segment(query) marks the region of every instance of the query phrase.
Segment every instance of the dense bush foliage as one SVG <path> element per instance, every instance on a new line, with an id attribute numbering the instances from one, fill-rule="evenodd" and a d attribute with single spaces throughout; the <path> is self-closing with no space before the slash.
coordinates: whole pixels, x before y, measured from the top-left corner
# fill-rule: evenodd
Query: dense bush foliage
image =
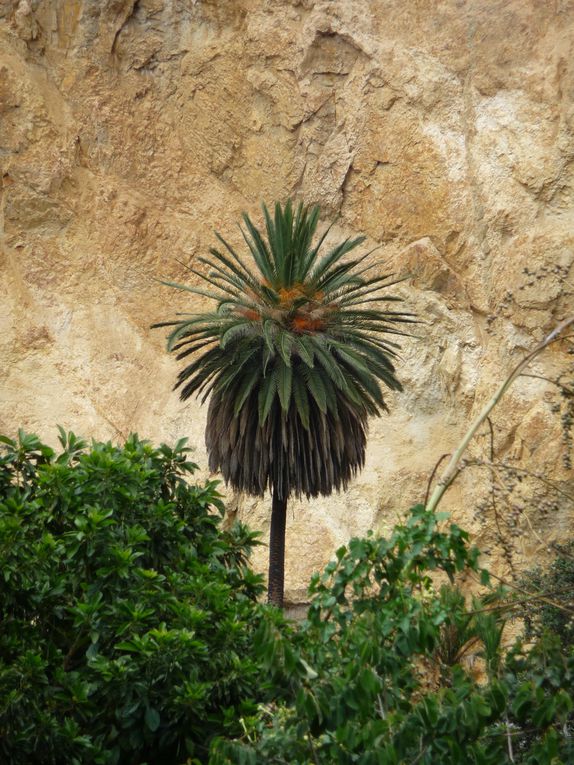
<path id="1" fill-rule="evenodd" d="M 4 448 L 0 458 L 0 763 L 171 763 L 204 761 L 212 734 L 238 734 L 242 715 L 255 711 L 254 699 L 265 698 L 252 648 L 253 634 L 260 616 L 255 600 L 262 588 L 260 579 L 245 566 L 255 536 L 240 525 L 223 534 L 219 529 L 221 502 L 212 481 L 202 486 L 190 486 L 183 480 L 195 470 L 182 440 L 172 449 L 164 445 L 156 449 L 133 435 L 121 449 L 108 443 L 87 444 L 61 432 L 62 452 L 57 454 L 33 436 L 20 435 L 19 443 L 3 437 Z"/>
<path id="2" fill-rule="evenodd" d="M 556 556 L 547 569 L 538 566 L 525 572 L 521 581 L 522 587 L 529 592 L 540 592 L 543 599 L 528 602 L 522 610 L 521 615 L 526 625 L 526 636 L 530 639 L 541 636 L 544 631 L 550 631 L 560 635 L 563 646 L 574 646 L 574 540 L 570 540 L 563 544 L 555 544 Z"/>
<path id="3" fill-rule="evenodd" d="M 504 600 L 493 593 L 470 604 L 455 586 L 460 577 L 472 575 L 486 587 L 489 580 L 463 530 L 419 506 L 388 540 L 371 535 L 351 541 L 310 585 L 312 601 L 306 619 L 300 626 L 289 625 L 278 610 L 257 604 L 262 582 L 246 565 L 256 536 L 239 524 L 227 532 L 219 528 L 221 503 L 213 482 L 197 487 L 186 482 L 195 469 L 184 443 L 156 448 L 132 436 L 122 448 L 96 442 L 90 446 L 62 432 L 60 454 L 23 433 L 17 442 L 2 437 L 0 469 L 0 762 L 23 764 L 74 763 L 256 765 L 347 765 L 461 765 L 574 763 L 573 716 L 574 658 L 551 633 L 543 632 L 535 645 L 504 646 Z"/>
<path id="4" fill-rule="evenodd" d="M 259 634 L 263 659 L 278 684 L 290 684 L 292 692 L 289 702 L 263 707 L 249 720 L 243 738 L 234 742 L 219 740 L 212 749 L 212 765 L 258 765 L 262 763 L 396 765 L 403 763 L 426 765 L 499 765 L 503 763 L 574 763 L 574 742 L 571 735 L 572 689 L 574 682 L 574 657 L 565 655 L 556 639 L 545 639 L 528 652 L 518 643 L 504 656 L 501 644 L 504 623 L 495 605 L 475 602 L 469 610 L 459 592 L 444 587 L 437 593 L 432 579 L 440 572 L 450 578 L 465 570 L 479 573 L 485 584 L 489 575 L 478 570 L 477 551 L 468 547 L 466 534 L 455 526 L 441 533 L 437 516 L 417 507 L 406 525 L 397 527 L 390 540 L 373 537 L 353 540 L 311 585 L 313 600 L 295 645 L 263 622 Z M 450 645 L 474 644 L 482 663 L 480 683 L 458 661 L 461 650 L 445 655 L 446 634 L 450 633 Z"/>

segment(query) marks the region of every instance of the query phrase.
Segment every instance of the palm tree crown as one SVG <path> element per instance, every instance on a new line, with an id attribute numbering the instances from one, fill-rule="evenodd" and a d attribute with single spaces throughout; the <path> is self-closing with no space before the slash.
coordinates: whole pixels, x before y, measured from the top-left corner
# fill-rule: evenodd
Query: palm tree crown
<path id="1" fill-rule="evenodd" d="M 183 400 L 195 393 L 210 399 L 206 433 L 210 470 L 219 471 L 235 489 L 260 496 L 269 488 L 279 498 L 326 495 L 345 486 L 364 464 L 368 417 L 387 409 L 379 383 L 397 391 L 401 389 L 392 361 L 398 347 L 387 336 L 403 334 L 396 324 L 413 320 L 412 314 L 370 307 L 373 302 L 401 300 L 383 291 L 399 280 L 390 275 L 371 275 L 373 265 L 364 265 L 369 253 L 350 259 L 344 257 L 364 241 L 364 237 L 350 238 L 321 254 L 328 230 L 313 244 L 319 217 L 319 207 L 292 206 L 290 200 L 284 207 L 277 203 L 273 216 L 264 205 L 265 231 L 259 230 L 245 213 L 243 235 L 252 257 L 248 261 L 217 233 L 222 249 L 211 248 L 209 257 L 197 259 L 208 271 L 189 270 L 209 285 L 205 288 L 165 283 L 216 300 L 215 311 L 181 315 L 179 319 L 154 325 L 174 327 L 168 339 L 168 349 L 177 353 L 177 359 L 194 358 L 180 371 L 176 385 Z"/>

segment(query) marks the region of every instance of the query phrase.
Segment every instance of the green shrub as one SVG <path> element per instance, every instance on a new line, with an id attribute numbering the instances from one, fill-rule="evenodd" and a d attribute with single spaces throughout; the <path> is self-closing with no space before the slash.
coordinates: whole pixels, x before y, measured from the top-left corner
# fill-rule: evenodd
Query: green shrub
<path id="1" fill-rule="evenodd" d="M 520 615 L 524 621 L 526 638 L 530 640 L 539 637 L 546 629 L 559 635 L 563 646 L 574 647 L 574 540 L 570 540 L 565 543 L 555 545 L 557 554 L 547 569 L 536 567 L 525 572 L 521 580 L 521 587 L 528 592 L 541 592 L 544 599 L 534 600 L 528 603 L 522 610 Z"/>
<path id="2" fill-rule="evenodd" d="M 571 736 L 574 676 L 574 657 L 563 654 L 557 641 L 547 639 L 528 652 L 517 644 L 506 656 L 502 649 L 503 620 L 492 601 L 466 606 L 464 598 L 438 591 L 430 576 L 454 579 L 458 572 L 476 572 L 486 585 L 489 576 L 478 568 L 476 550 L 467 546 L 467 534 L 454 525 L 447 531 L 439 531 L 440 517 L 418 506 L 405 526 L 397 526 L 390 539 L 375 538 L 355 539 L 337 552 L 337 559 L 311 582 L 312 601 L 307 618 L 294 642 L 263 621 L 258 636 L 262 658 L 277 684 L 291 683 L 291 698 L 283 703 L 260 706 L 258 713 L 246 722 L 244 735 L 235 741 L 220 739 L 212 744 L 211 765 L 316 764 L 407 765 L 500 765 L 504 763 L 574 763 L 574 743 Z M 478 681 L 457 661 L 455 649 L 474 639 L 484 675 Z M 450 664 L 438 661 L 448 627 L 461 633 L 446 646 Z"/>
<path id="3" fill-rule="evenodd" d="M 257 604 L 262 581 L 247 568 L 247 557 L 257 537 L 239 524 L 227 533 L 219 529 L 221 502 L 213 482 L 194 487 L 185 480 L 195 471 L 184 442 L 156 449 L 132 436 L 122 448 L 100 443 L 86 444 L 62 432 L 59 455 L 33 436 L 20 435 L 18 443 L 4 437 L 0 465 L 0 761 L 13 765 L 63 763 L 276 765 L 468 765 L 556 765 L 574 762 L 573 717 L 574 658 L 548 632 L 530 649 L 519 644 L 503 650 L 504 613 L 508 603 L 492 594 L 469 605 L 453 585 L 459 576 L 472 573 L 488 585 L 488 574 L 479 568 L 477 550 L 469 546 L 467 534 L 455 525 L 442 529 L 445 517 L 418 506 L 387 540 L 373 535 L 351 541 L 310 585 L 312 601 L 306 621 L 297 627 L 287 624 L 278 610 Z M 471 651 L 477 656 L 483 676 L 475 678 L 461 660 Z"/>
<path id="4" fill-rule="evenodd" d="M 210 740 L 216 734 L 239 735 L 241 716 L 255 712 L 254 698 L 265 700 L 264 679 L 253 652 L 253 635 L 261 616 L 255 598 L 262 592 L 261 578 L 250 571 L 245 562 L 257 536 L 238 524 L 226 533 L 219 529 L 221 505 L 215 482 L 189 486 L 185 479 L 195 471 L 183 439 L 173 449 L 163 445 L 156 449 L 132 435 L 122 448 L 106 443 L 87 444 L 61 431 L 62 450 L 57 453 L 34 437 L 20 433 L 18 442 L 3 437 L 0 458 L 0 761 L 13 765 L 37 763 L 175 763 L 204 761 Z"/>

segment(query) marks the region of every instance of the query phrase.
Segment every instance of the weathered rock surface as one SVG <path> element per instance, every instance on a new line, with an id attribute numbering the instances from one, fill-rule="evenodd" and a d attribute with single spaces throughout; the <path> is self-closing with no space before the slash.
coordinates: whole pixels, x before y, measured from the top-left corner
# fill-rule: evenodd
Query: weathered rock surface
<path id="1" fill-rule="evenodd" d="M 292 600 L 303 597 L 307 580 L 351 534 L 389 527 L 409 505 L 423 498 L 428 476 L 440 455 L 453 449 L 468 422 L 521 355 L 574 307 L 574 2 L 523 0 L 361 0 L 3 0 L 0 4 L 0 258 L 1 432 L 13 432 L 20 425 L 54 441 L 57 423 L 84 435 L 120 439 L 133 430 L 155 440 L 189 436 L 203 465 L 203 410 L 196 404 L 183 406 L 170 390 L 178 367 L 164 352 L 164 336 L 148 326 L 190 306 L 190 299 L 160 286 L 156 279 L 186 280 L 185 266 L 213 243 L 213 228 L 239 243 L 236 222 L 244 209 L 256 216 L 260 201 L 299 197 L 322 205 L 325 221 L 338 215 L 335 237 L 364 233 L 379 250 L 381 268 L 413 275 L 401 291 L 424 320 L 415 339 L 405 339 L 401 373 L 406 392 L 388 397 L 392 414 L 373 423 L 366 469 L 346 495 L 292 506 L 288 526 L 287 591 Z M 496 456 L 569 484 L 573 476 L 562 466 L 560 422 L 548 407 L 552 386 L 534 377 L 520 380 L 494 418 Z M 510 509 L 499 492 L 499 514 L 517 513 L 517 561 L 541 554 L 549 540 L 570 533 L 574 509 L 565 497 L 547 514 L 547 490 L 530 482 L 523 504 L 535 504 L 529 515 Z M 505 570 L 492 509 L 474 513 L 491 492 L 487 469 L 473 468 L 462 474 L 445 504 Z M 266 530 L 269 505 L 249 498 L 232 498 L 239 516 Z M 556 346 L 534 365 L 536 375 L 554 375 L 569 358 Z M 477 439 L 474 456 L 488 455 L 487 436 Z"/>

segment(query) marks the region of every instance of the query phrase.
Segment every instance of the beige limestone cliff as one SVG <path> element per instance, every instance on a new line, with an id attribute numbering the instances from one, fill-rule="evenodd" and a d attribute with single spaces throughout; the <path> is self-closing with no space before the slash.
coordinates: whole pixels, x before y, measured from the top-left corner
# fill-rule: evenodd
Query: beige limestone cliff
<path id="1" fill-rule="evenodd" d="M 165 354 L 164 336 L 148 326 L 192 305 L 193 299 L 160 286 L 157 279 L 187 280 L 185 267 L 213 243 L 213 229 L 239 244 L 236 222 L 244 209 L 257 216 L 260 202 L 293 196 L 321 205 L 325 222 L 337 216 L 334 237 L 364 233 L 379 252 L 381 268 L 413 275 L 401 292 L 423 319 L 415 338 L 404 340 L 400 374 L 406 392 L 389 396 L 391 414 L 373 422 L 366 468 L 346 494 L 312 502 L 292 502 L 288 523 L 287 596 L 303 599 L 307 580 L 353 534 L 388 529 L 411 504 L 423 498 L 428 477 L 440 455 L 453 449 L 469 421 L 513 364 L 562 317 L 574 311 L 574 2 L 570 0 L 133 0 L 0 0 L 0 387 L 0 431 L 11 433 L 20 425 L 54 442 L 57 423 L 89 437 L 121 439 L 133 430 L 153 440 L 190 436 L 199 463 L 206 464 L 203 442 L 204 410 L 195 403 L 183 406 L 171 390 L 178 365 Z M 494 417 L 496 457 L 547 475 L 572 492 L 572 474 L 561 463 L 561 425 L 550 409 L 552 386 L 537 378 L 521 378 Z M 548 542 L 572 532 L 573 507 L 565 497 L 557 503 L 531 481 L 524 500 L 531 512 L 511 511 L 500 496 L 499 513 L 517 512 L 516 558 L 520 563 L 542 554 Z M 457 521 L 471 530 L 501 572 L 508 566 L 497 541 L 496 520 L 486 505 L 491 487 L 485 468 L 465 470 L 445 502 Z M 232 512 L 265 531 L 268 523 L 268 502 L 231 496 Z M 558 345 L 537 362 L 533 373 L 553 376 L 571 360 Z M 474 456 L 487 456 L 488 438 L 478 438 Z M 265 550 L 255 560 L 263 567 Z"/>

